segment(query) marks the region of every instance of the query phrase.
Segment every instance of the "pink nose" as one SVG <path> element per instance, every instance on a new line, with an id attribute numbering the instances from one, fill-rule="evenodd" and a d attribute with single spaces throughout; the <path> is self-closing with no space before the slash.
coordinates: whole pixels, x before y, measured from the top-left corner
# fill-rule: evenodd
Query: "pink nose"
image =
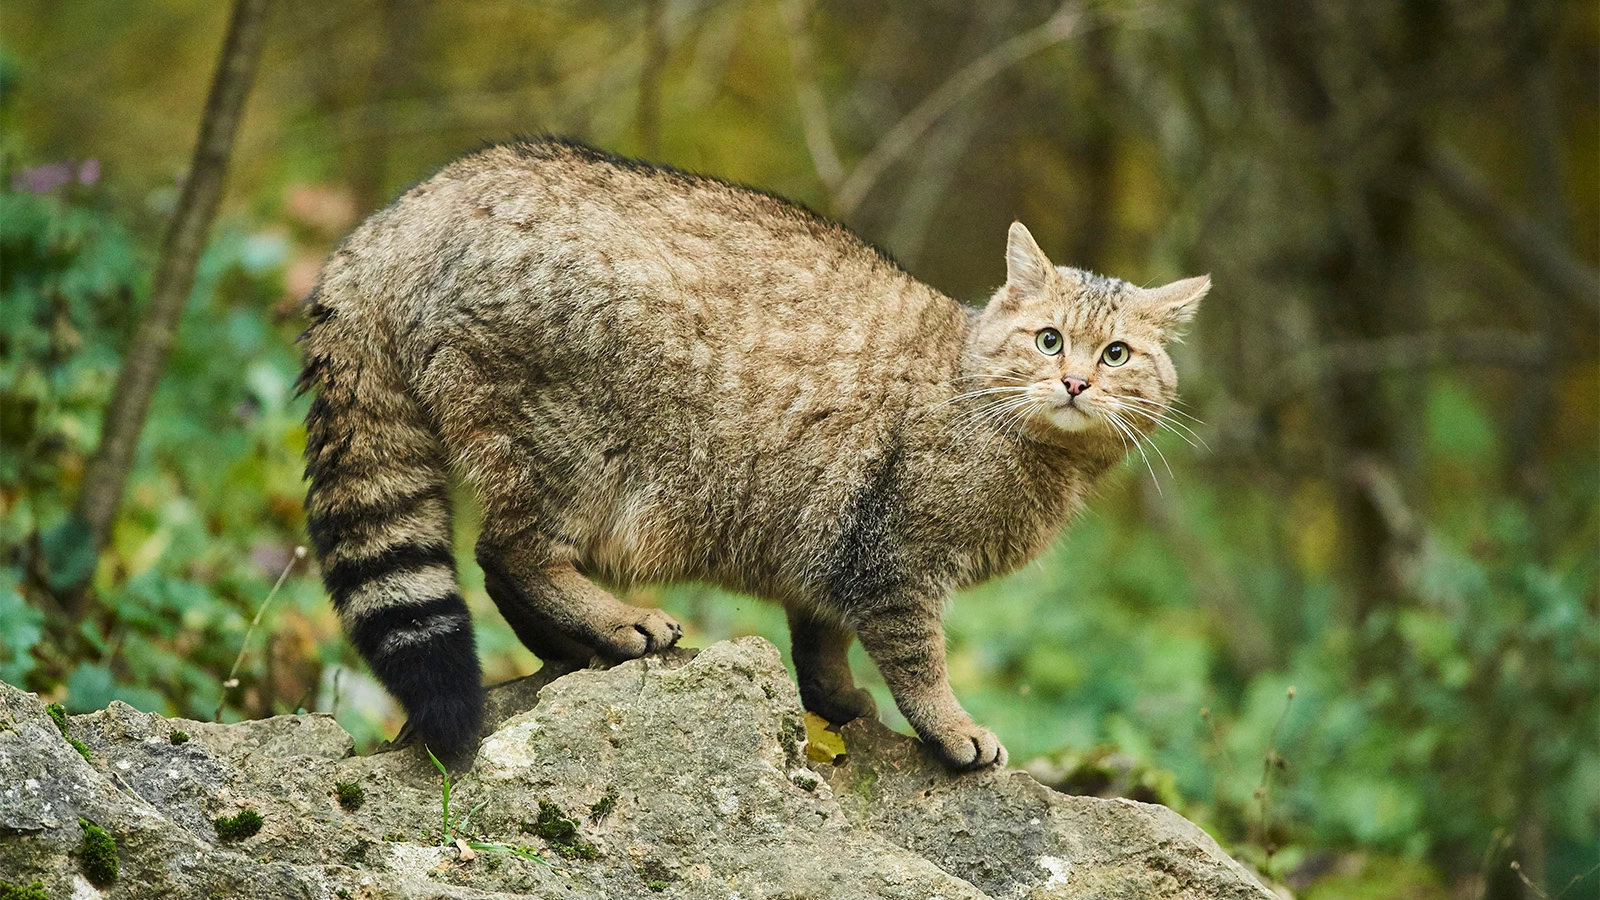
<path id="1" fill-rule="evenodd" d="M 1085 379 L 1074 376 L 1065 376 L 1062 380 L 1070 396 L 1076 396 L 1080 394 L 1089 387 L 1089 383 Z"/>

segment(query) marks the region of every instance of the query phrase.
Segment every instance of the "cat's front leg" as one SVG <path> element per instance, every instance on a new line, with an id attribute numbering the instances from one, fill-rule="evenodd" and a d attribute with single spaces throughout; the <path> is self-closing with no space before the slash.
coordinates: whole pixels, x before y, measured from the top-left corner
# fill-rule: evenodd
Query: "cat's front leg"
<path id="1" fill-rule="evenodd" d="M 938 611 L 943 605 L 932 601 L 891 603 L 873 607 L 857 625 L 857 636 L 880 670 L 901 712 L 923 740 L 947 765 L 961 770 L 1005 765 L 1009 755 L 994 733 L 976 724 L 958 702 L 948 684 L 944 637 Z"/>
<path id="2" fill-rule="evenodd" d="M 804 707 L 837 727 L 859 718 L 876 718 L 877 709 L 870 693 L 855 686 L 848 664 L 848 648 L 854 636 L 839 625 L 805 611 L 792 609 L 787 610 L 797 682 Z"/>

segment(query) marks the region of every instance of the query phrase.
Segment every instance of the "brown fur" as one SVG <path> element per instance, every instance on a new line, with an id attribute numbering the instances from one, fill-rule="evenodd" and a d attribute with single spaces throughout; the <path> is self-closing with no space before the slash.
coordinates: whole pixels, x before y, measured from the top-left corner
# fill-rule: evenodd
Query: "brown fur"
<path id="1" fill-rule="evenodd" d="M 1020 224 L 1010 233 L 1007 283 L 980 314 L 920 283 L 840 226 L 763 193 L 551 140 L 494 148 L 456 162 L 364 223 L 326 265 L 305 340 L 306 380 L 319 393 L 308 420 L 309 522 L 328 581 L 351 637 L 406 706 L 422 739 L 457 750 L 476 737 L 478 690 L 470 633 L 446 558 L 450 530 L 442 487 L 447 467 L 471 484 L 484 510 L 479 554 L 489 592 L 521 639 L 542 656 L 631 658 L 673 644 L 680 629 L 664 612 L 625 605 L 600 586 L 698 579 L 779 602 L 788 608 L 805 705 L 836 722 L 872 711 L 871 699 L 854 687 L 844 657 L 853 633 L 878 665 L 908 721 L 943 758 L 959 768 L 1004 763 L 1004 748 L 961 709 L 946 683 L 940 612 L 952 591 L 1014 569 L 1039 553 L 1136 436 L 1150 432 L 1172 401 L 1177 380 L 1163 346 L 1207 286 L 1198 278 L 1153 291 L 1050 264 Z M 1131 346 L 1131 359 L 1116 369 L 1097 361 L 1113 338 Z M 1064 353 L 1042 354 L 1035 335 L 1048 326 L 1063 334 Z M 1064 375 L 1093 384 L 1067 410 Z"/>

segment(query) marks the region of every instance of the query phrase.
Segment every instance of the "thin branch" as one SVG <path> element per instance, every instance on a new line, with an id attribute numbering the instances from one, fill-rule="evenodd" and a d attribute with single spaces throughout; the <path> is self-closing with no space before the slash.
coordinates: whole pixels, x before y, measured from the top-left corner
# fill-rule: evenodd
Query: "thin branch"
<path id="1" fill-rule="evenodd" d="M 804 138 L 818 176 L 831 195 L 836 193 L 845 175 L 829 125 L 826 104 L 815 80 L 815 64 L 809 29 L 810 6 L 806 0 L 786 0 L 779 7 L 787 35 L 793 61 L 797 103 L 799 107 Z"/>
<path id="2" fill-rule="evenodd" d="M 1333 377 L 1347 375 L 1377 375 L 1387 372 L 1431 368 L 1453 365 L 1498 365 L 1516 367 L 1536 366 L 1547 360 L 1551 349 L 1540 335 L 1504 330 L 1470 330 L 1452 333 L 1426 333 L 1337 342 L 1310 349 L 1291 358 L 1271 377 L 1264 381 L 1266 402 L 1273 402 L 1313 387 Z"/>
<path id="3" fill-rule="evenodd" d="M 918 141 L 942 116 L 984 84 L 1023 60 L 1064 40 L 1073 34 L 1082 16 L 1082 9 L 1076 2 L 1065 3 L 1043 24 L 1012 38 L 979 57 L 955 73 L 903 117 L 852 170 L 840 186 L 835 197 L 835 214 L 847 216 L 856 209 L 890 167 L 914 147 Z"/>
<path id="4" fill-rule="evenodd" d="M 1445 148 L 1438 148 L 1428 153 L 1425 164 L 1427 172 L 1442 195 L 1482 229 L 1497 239 L 1528 273 L 1548 290 L 1589 316 L 1600 312 L 1600 272 L 1565 250 L 1560 239 L 1538 223 L 1507 207 L 1498 200 L 1477 173 L 1455 153 Z"/>
<path id="5" fill-rule="evenodd" d="M 83 524 L 96 556 L 104 548 L 121 503 L 150 403 L 176 336 L 178 325 L 194 282 L 196 266 L 220 201 L 236 134 L 263 47 L 272 0 L 237 0 L 212 82 L 190 169 L 173 219 L 164 238 L 150 298 L 126 354 L 104 416 L 99 447 L 87 470 L 75 514 Z M 73 607 L 81 604 L 86 577 L 71 593 Z"/>
<path id="6" fill-rule="evenodd" d="M 305 546 L 296 546 L 290 558 L 280 573 L 272 588 L 257 610 L 242 639 L 240 648 L 226 678 L 222 683 L 219 695 L 219 702 L 214 713 L 213 722 L 220 722 L 222 713 L 227 700 L 228 691 L 238 686 L 237 673 L 247 650 L 250 639 L 263 617 L 266 610 L 287 579 L 297 562 L 308 554 Z"/>

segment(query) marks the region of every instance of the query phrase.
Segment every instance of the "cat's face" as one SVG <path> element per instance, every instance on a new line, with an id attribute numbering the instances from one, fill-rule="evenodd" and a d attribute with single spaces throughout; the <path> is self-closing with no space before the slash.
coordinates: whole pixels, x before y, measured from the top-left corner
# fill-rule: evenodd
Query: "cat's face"
<path id="1" fill-rule="evenodd" d="M 1132 437 L 1152 432 L 1175 398 L 1177 376 L 1165 346 L 1191 317 L 1210 284 L 1207 277 L 1191 278 L 1152 290 L 1071 268 L 1053 266 L 1021 223 L 1011 225 L 1007 253 L 1007 280 L 975 322 L 968 344 L 961 391 L 986 391 L 969 399 L 974 417 L 990 420 L 1002 429 L 1041 439 L 1071 434 L 1133 442 Z"/>

